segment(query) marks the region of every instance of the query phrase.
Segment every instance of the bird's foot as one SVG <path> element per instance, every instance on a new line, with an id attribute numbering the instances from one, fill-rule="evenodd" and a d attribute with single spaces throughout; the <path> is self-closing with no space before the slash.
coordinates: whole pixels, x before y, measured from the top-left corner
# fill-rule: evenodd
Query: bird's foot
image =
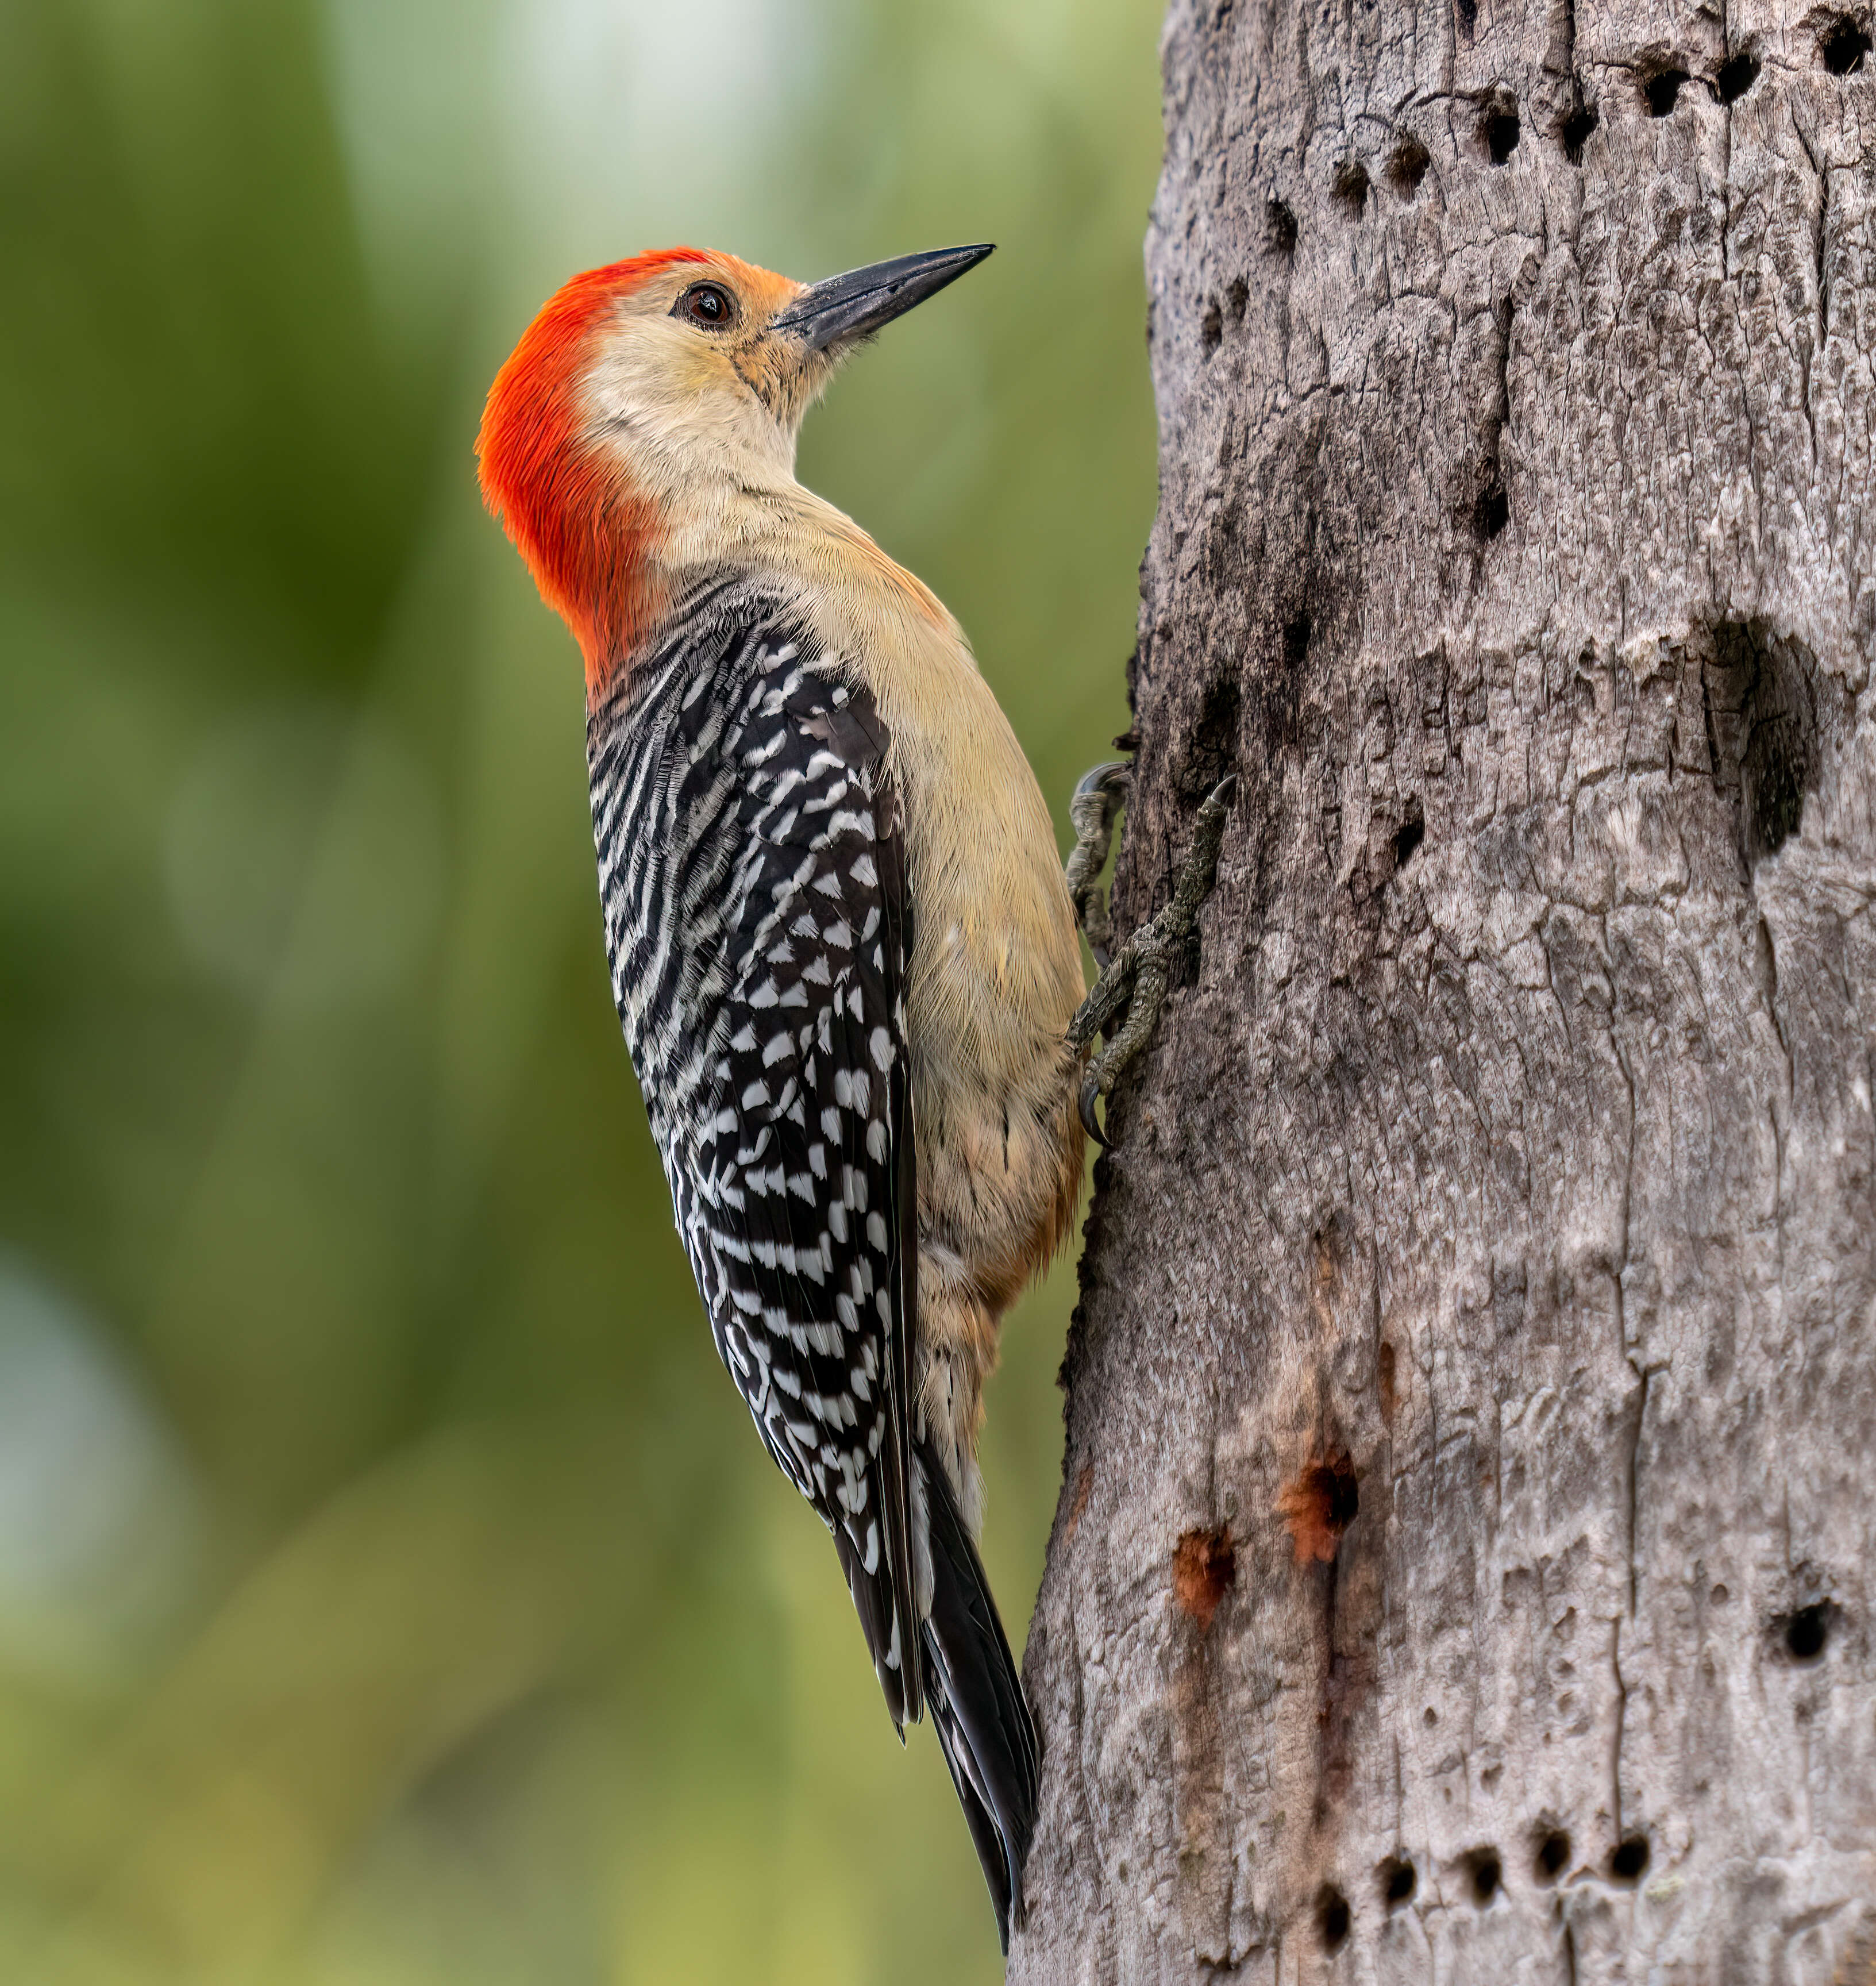
<path id="1" fill-rule="evenodd" d="M 1115 819 L 1125 801 L 1131 769 L 1125 762 L 1108 762 L 1092 768 L 1078 783 L 1071 803 L 1071 820 L 1078 840 L 1064 865 L 1064 874 L 1078 922 L 1087 938 L 1097 965 L 1104 971 L 1109 964 L 1111 929 L 1105 889 L 1101 880 L 1108 857 Z"/>
<path id="2" fill-rule="evenodd" d="M 1068 1039 L 1074 1049 L 1084 1052 L 1096 1038 L 1118 1025 L 1118 1032 L 1090 1059 L 1081 1082 L 1078 1106 L 1087 1133 L 1104 1146 L 1108 1142 L 1096 1117 L 1096 1102 L 1108 1095 L 1121 1073 L 1151 1038 L 1165 1004 L 1172 964 L 1195 927 L 1199 911 L 1213 887 L 1223 829 L 1237 783 L 1232 775 L 1218 783 L 1200 806 L 1192 839 L 1170 902 L 1121 944 L 1069 1025 Z M 1078 791 L 1071 814 L 1082 838 L 1069 863 L 1071 892 L 1077 887 L 1074 863 L 1097 837 L 1082 827 L 1081 797 L 1111 767 L 1101 767 L 1086 776 Z M 1098 834 L 1102 857 L 1111 830 L 1112 801 L 1107 801 Z M 1104 927 L 1106 905 L 1095 892 Z"/>

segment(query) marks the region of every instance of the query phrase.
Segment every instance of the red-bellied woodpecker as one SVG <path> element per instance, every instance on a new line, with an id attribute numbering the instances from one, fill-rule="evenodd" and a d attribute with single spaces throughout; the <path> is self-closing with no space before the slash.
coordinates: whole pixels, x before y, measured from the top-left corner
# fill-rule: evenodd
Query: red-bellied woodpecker
<path id="1" fill-rule="evenodd" d="M 1031 1718 L 975 1546 L 982 1503 L 975 1442 L 1003 1311 L 1063 1240 L 1082 1176 L 1081 1034 L 1067 1037 L 1084 991 L 1072 904 L 1039 788 L 956 622 L 926 588 L 793 473 L 798 426 L 846 351 L 987 255 L 977 246 L 909 256 L 806 287 L 724 255 L 683 249 L 643 256 L 577 277 L 546 303 L 493 383 L 478 443 L 484 495 L 585 653 L 591 799 L 613 990 L 717 1348 L 773 1458 L 831 1529 L 891 1715 L 901 1727 L 928 1703 L 1008 1941 L 1036 1810 L 1039 1752 Z M 1104 853 L 1110 781 L 1093 836 Z"/>

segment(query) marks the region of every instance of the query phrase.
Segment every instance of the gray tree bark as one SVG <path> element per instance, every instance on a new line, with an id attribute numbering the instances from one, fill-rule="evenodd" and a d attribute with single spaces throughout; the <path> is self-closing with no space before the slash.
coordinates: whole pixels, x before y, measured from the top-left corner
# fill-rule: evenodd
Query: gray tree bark
<path id="1" fill-rule="evenodd" d="M 1868 19 L 1781 0 L 1175 0 L 1164 47 L 1168 153 L 1148 248 L 1163 470 L 1134 681 L 1139 773 L 1116 881 L 1122 930 L 1165 900 L 1200 796 L 1228 769 L 1241 785 L 1192 975 L 1112 1108 L 1068 1354 L 1065 1481 L 1027 1660 L 1046 1748 L 1042 1818 L 1010 1975 L 1017 1981 L 1827 1981 L 1876 1979 L 1876 1076 L 1875 510 L 1876 77 Z"/>

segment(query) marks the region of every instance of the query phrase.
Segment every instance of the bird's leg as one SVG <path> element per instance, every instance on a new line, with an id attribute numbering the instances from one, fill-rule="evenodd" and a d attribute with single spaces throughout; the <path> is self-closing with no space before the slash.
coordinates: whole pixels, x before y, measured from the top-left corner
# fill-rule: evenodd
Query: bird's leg
<path id="1" fill-rule="evenodd" d="M 1078 1051 L 1086 1052 L 1095 1038 L 1119 1022 L 1118 1033 L 1088 1061 L 1078 1099 L 1081 1121 L 1088 1134 L 1104 1146 L 1107 1142 L 1095 1116 L 1096 1101 L 1108 1095 L 1120 1075 L 1151 1038 L 1163 1008 L 1172 963 L 1195 926 L 1198 912 L 1213 886 L 1224 825 L 1237 783 L 1234 775 L 1217 783 L 1200 806 L 1192 839 L 1170 902 L 1124 942 L 1070 1023 L 1067 1039 Z M 1071 892 L 1076 887 L 1074 863 L 1094 838 L 1085 832 L 1069 865 Z M 1111 803 L 1108 803 L 1098 833 L 1102 855 L 1111 826 Z M 1075 798 L 1077 806 L 1092 783 L 1111 769 L 1103 767 L 1084 778 Z M 1071 806 L 1071 816 L 1081 831 L 1081 819 Z M 1106 906 L 1097 896 L 1104 927 Z"/>
<path id="2" fill-rule="evenodd" d="M 1094 767 L 1078 783 L 1071 803 L 1071 820 L 1078 838 L 1064 866 L 1064 874 L 1078 922 L 1087 938 L 1097 964 L 1104 972 L 1109 964 L 1111 931 L 1105 890 L 1100 880 L 1108 858 L 1115 819 L 1125 801 L 1131 769 L 1125 762 L 1111 762 Z"/>

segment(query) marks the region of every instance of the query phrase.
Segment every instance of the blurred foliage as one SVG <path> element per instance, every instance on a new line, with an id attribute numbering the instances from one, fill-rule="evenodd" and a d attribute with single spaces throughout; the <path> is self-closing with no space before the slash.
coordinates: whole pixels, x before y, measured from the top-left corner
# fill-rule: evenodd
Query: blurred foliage
<path id="1" fill-rule="evenodd" d="M 858 361 L 808 428 L 801 466 L 959 612 L 1057 805 L 1118 728 L 1153 471 L 1138 246 L 1158 145 L 1153 0 L 18 0 L 0 15 L 0 1978 L 45 1986 L 556 1986 L 603 1981 L 963 1981 L 997 1976 L 990 1911 L 933 1743 L 894 1744 L 826 1539 L 763 1457 L 702 1327 L 607 995 L 591 868 L 577 658 L 475 500 L 469 448 L 482 387 L 537 302 L 572 270 L 674 240 L 705 241 L 807 277 L 914 247 L 995 238 L 999 256 Z M 1057 1493 L 1065 1268 L 1015 1317 L 987 1436 L 990 1571 L 1019 1641 Z"/>

